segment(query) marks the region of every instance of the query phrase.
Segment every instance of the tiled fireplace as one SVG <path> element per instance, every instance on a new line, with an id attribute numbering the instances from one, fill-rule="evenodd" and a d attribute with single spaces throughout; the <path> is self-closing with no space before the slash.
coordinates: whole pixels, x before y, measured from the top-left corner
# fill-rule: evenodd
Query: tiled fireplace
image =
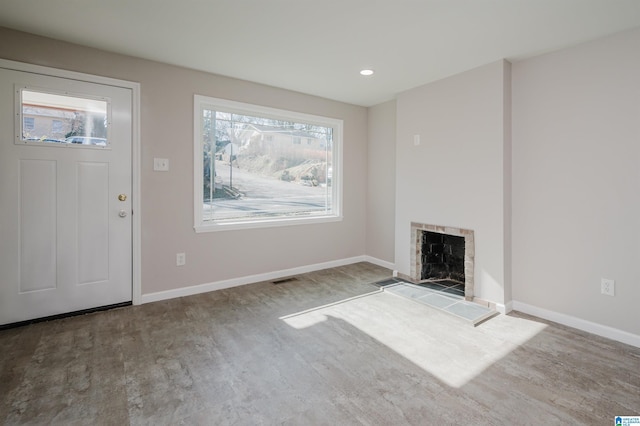
<path id="1" fill-rule="evenodd" d="M 411 222 L 410 251 L 410 275 L 408 279 L 416 284 L 428 281 L 444 280 L 464 283 L 464 295 L 466 300 L 474 300 L 474 234 L 473 230 L 417 223 Z"/>

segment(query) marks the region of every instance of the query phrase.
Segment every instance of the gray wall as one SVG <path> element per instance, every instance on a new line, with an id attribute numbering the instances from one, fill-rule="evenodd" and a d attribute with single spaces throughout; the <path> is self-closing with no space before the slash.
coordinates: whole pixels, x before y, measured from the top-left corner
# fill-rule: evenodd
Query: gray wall
<path id="1" fill-rule="evenodd" d="M 369 108 L 368 114 L 368 176 L 366 246 L 366 253 L 375 258 L 393 264 L 395 257 L 395 177 L 396 171 L 395 154 L 396 120 L 396 101 L 391 101 Z"/>
<path id="2" fill-rule="evenodd" d="M 636 267 L 640 254 L 640 166 L 640 29 L 513 64 L 500 61 L 400 94 L 397 100 L 367 109 L 287 91 L 73 45 L 0 28 L 0 57 L 20 61 L 140 82 L 142 86 L 142 120 L 143 294 L 363 255 L 394 263 L 400 272 L 408 273 L 409 221 L 457 226 L 476 230 L 476 292 L 480 297 L 500 303 L 514 301 L 640 335 L 640 324 L 635 315 L 640 294 L 640 270 Z M 344 119 L 345 125 L 345 221 L 336 223 L 195 235 L 192 228 L 192 95 L 197 93 Z M 616 297 L 600 296 L 600 277 L 616 279 Z M 170 157 L 170 173 L 153 173 L 152 157 Z M 187 251 L 188 263 L 183 269 L 174 267 L 176 251 Z M 413 135 L 421 134 L 422 145 L 413 146 Z"/>
<path id="3" fill-rule="evenodd" d="M 638 317 L 640 295 L 640 127 L 640 29 L 516 63 L 513 67 L 513 295 L 515 301 L 640 335 L 640 321 Z M 616 280 L 614 297 L 600 295 L 600 281 L 602 277 Z"/>
<path id="4" fill-rule="evenodd" d="M 6 29 L 0 27 L 0 57 L 7 59 L 133 81 L 141 83 L 142 219 L 142 290 L 143 294 L 265 273 L 365 255 L 367 172 L 367 109 L 311 96 L 145 60 L 113 54 Z M 196 234 L 193 229 L 193 94 L 199 94 L 337 118 L 344 120 L 344 221 L 334 223 Z M 171 169 L 166 173 L 152 172 L 153 157 L 169 158 Z M 175 267 L 175 252 L 187 252 L 187 265 L 182 267 Z"/>
<path id="5" fill-rule="evenodd" d="M 509 302 L 510 287 L 508 266 L 505 262 L 510 251 L 508 230 L 509 220 L 508 194 L 504 193 L 509 186 L 510 173 L 509 160 L 505 155 L 509 142 L 508 110 L 510 65 L 505 61 L 499 61 L 402 93 L 398 96 L 397 103 L 395 260 L 399 272 L 409 275 L 409 256 L 410 222 L 449 226 L 475 230 L 475 296 L 501 304 Z M 421 145 L 414 145 L 414 135 L 420 135 Z"/>

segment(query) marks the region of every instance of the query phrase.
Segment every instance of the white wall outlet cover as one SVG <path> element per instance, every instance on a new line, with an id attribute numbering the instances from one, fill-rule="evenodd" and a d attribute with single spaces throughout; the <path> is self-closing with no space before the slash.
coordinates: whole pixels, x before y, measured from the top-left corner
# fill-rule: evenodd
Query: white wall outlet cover
<path id="1" fill-rule="evenodd" d="M 184 266 L 186 263 L 186 254 L 184 253 L 177 253 L 176 256 L 176 266 Z"/>
<path id="2" fill-rule="evenodd" d="M 607 279 L 603 278 L 601 280 L 601 293 L 605 295 L 614 296 L 615 294 L 615 281 L 611 279 Z"/>
<path id="3" fill-rule="evenodd" d="M 168 171 L 169 169 L 169 159 L 163 158 L 154 158 L 154 171 Z"/>
<path id="4" fill-rule="evenodd" d="M 420 143 L 420 136 L 421 135 L 417 134 L 415 136 L 414 134 L 413 142 L 414 140 L 414 145 L 416 146 L 420 145 L 421 141 Z"/>

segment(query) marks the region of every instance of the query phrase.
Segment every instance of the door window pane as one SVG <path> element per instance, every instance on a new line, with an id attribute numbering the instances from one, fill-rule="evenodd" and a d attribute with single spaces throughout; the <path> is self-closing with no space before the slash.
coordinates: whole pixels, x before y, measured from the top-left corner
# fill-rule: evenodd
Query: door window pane
<path id="1" fill-rule="evenodd" d="M 35 121 L 34 117 L 24 117 L 23 120 L 23 127 L 24 131 L 31 131 L 35 129 Z"/>
<path id="2" fill-rule="evenodd" d="M 105 147 L 109 145 L 108 132 L 109 102 L 105 99 L 94 99 L 75 96 L 42 92 L 29 89 L 20 89 L 20 102 L 21 126 L 18 141 L 22 143 L 50 143 L 79 146 Z"/>

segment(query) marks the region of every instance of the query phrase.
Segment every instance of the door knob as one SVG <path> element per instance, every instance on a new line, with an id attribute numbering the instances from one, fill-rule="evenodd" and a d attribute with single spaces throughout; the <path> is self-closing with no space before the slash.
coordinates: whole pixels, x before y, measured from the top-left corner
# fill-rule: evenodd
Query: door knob
<path id="1" fill-rule="evenodd" d="M 127 216 L 127 212 L 124 210 L 120 210 L 119 212 L 119 216 L 122 218 L 126 217 Z"/>
<path id="2" fill-rule="evenodd" d="M 126 194 L 119 194 L 118 197 L 119 201 L 126 201 L 127 197 Z"/>

